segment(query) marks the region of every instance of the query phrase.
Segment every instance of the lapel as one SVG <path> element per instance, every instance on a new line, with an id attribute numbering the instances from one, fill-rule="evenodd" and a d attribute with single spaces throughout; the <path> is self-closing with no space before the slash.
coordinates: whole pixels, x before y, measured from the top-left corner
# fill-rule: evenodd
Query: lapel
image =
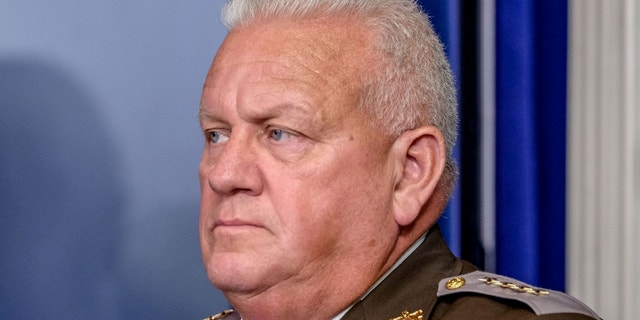
<path id="1" fill-rule="evenodd" d="M 452 254 L 444 240 L 438 226 L 434 225 L 430 230 L 424 242 L 395 270 L 366 297 L 354 305 L 341 320 L 360 320 L 365 319 L 386 320 L 402 316 L 403 311 L 414 312 L 422 309 L 426 319 L 434 307 L 437 299 L 438 283 L 440 279 L 460 274 L 463 266 L 461 261 Z"/>

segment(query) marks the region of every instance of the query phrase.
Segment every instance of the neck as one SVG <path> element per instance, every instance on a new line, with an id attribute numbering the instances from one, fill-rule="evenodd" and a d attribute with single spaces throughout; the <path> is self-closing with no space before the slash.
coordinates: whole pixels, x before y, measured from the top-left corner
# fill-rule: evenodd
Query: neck
<path id="1" fill-rule="evenodd" d="M 348 261 L 342 261 L 341 265 L 324 266 L 324 272 L 306 277 L 302 276 L 298 279 L 289 279 L 256 294 L 250 293 L 224 292 L 227 299 L 240 314 L 243 320 L 300 319 L 330 319 L 348 307 L 359 298 L 391 267 L 419 236 L 414 236 L 414 232 L 407 233 L 401 232 L 384 256 L 373 257 L 365 254 L 354 257 Z"/>
<path id="2" fill-rule="evenodd" d="M 262 320 L 293 319 L 330 319 L 346 308 L 368 288 L 370 280 L 360 279 L 350 279 L 336 269 L 327 268 L 336 271 L 332 280 L 319 276 L 299 282 L 283 282 L 258 294 L 247 294 L 225 293 L 228 300 L 240 314 L 243 320 L 251 320 L 258 319 Z M 344 281 L 335 281 L 339 279 L 349 279 Z M 318 284 L 322 284 L 322 288 L 318 288 Z"/>

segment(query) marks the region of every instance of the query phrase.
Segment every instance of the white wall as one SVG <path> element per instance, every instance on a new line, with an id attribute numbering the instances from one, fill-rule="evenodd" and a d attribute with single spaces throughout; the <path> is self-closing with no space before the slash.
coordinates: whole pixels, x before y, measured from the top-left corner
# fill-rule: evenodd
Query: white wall
<path id="1" fill-rule="evenodd" d="M 570 20 L 569 167 L 569 214 L 568 291 L 594 308 L 605 319 L 636 319 L 640 311 L 640 236 L 640 171 L 640 31 L 640 4 L 635 0 L 571 0 L 570 5 Z"/>

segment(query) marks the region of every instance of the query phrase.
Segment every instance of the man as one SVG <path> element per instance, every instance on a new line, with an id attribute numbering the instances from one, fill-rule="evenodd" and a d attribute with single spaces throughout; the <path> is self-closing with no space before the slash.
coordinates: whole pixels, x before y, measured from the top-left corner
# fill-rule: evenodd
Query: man
<path id="1" fill-rule="evenodd" d="M 482 273 L 471 273 L 477 268 L 452 256 L 435 224 L 447 202 L 457 173 L 451 157 L 457 122 L 455 93 L 451 73 L 440 43 L 426 18 L 411 0 L 232 0 L 225 6 L 223 18 L 230 31 L 214 59 L 204 85 L 199 116 L 206 140 L 199 171 L 202 196 L 200 231 L 203 256 L 209 278 L 235 308 L 210 319 L 467 319 L 530 319 L 538 314 L 545 319 L 589 319 L 597 315 L 568 296 L 518 284 L 514 280 Z"/>

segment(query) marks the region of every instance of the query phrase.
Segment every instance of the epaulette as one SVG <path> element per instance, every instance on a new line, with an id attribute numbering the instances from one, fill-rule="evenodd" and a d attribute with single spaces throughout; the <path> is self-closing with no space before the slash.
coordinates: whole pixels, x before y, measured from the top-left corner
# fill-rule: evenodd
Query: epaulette
<path id="1" fill-rule="evenodd" d="M 592 317 L 596 319 L 600 319 L 596 313 L 584 304 L 575 298 L 562 292 L 534 287 L 511 278 L 485 272 L 477 271 L 443 279 L 439 282 L 439 286 L 437 296 L 440 297 L 464 293 L 473 293 L 505 299 L 515 300 L 523 303 L 527 305 L 538 315 L 565 313 L 577 313 Z"/>
<path id="2" fill-rule="evenodd" d="M 229 320 L 239 320 L 241 319 L 238 313 L 231 309 L 227 310 L 225 310 L 217 314 L 204 319 L 202 320 L 218 320 L 222 319 Z"/>

